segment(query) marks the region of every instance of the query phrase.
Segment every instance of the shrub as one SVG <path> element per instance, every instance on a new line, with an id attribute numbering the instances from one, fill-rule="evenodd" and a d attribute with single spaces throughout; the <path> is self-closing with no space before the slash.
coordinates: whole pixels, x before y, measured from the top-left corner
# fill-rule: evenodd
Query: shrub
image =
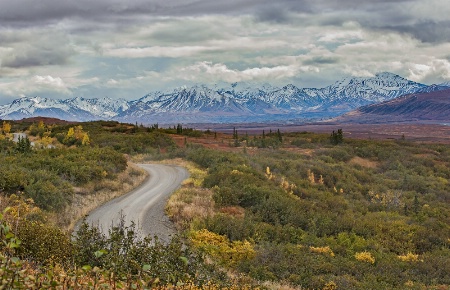
<path id="1" fill-rule="evenodd" d="M 365 251 L 363 252 L 357 252 L 355 255 L 355 259 L 359 261 L 368 263 L 373 264 L 375 263 L 375 259 L 370 252 Z"/>
<path id="2" fill-rule="evenodd" d="M 334 253 L 329 246 L 323 247 L 316 247 L 310 246 L 310 251 L 314 253 L 317 253 L 329 255 L 329 256 L 334 257 L 335 255 Z"/>
<path id="3" fill-rule="evenodd" d="M 408 262 L 417 262 L 419 259 L 419 255 L 409 252 L 405 255 L 401 255 L 397 256 L 401 261 Z"/>
<path id="4" fill-rule="evenodd" d="M 235 241 L 231 242 L 224 236 L 218 235 L 205 229 L 191 232 L 189 236 L 193 246 L 205 252 L 223 265 L 233 267 L 237 266 L 241 262 L 253 259 L 255 256 L 255 251 L 251 243 L 245 240 L 243 241 Z"/>

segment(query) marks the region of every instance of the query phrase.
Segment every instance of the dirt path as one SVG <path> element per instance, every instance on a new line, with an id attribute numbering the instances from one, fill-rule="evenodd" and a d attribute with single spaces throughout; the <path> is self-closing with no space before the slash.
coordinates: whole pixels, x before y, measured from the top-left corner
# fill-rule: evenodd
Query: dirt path
<path id="1" fill-rule="evenodd" d="M 188 177 L 188 172 L 182 167 L 158 164 L 137 164 L 149 173 L 149 177 L 141 186 L 129 193 L 106 203 L 91 212 L 86 219 L 88 223 L 98 226 L 106 235 L 112 224 L 117 225 L 122 213 L 125 217 L 125 224 L 130 225 L 131 221 L 134 221 L 142 236 L 151 235 L 156 236 L 163 241 L 169 241 L 170 237 L 176 231 L 164 212 L 165 205 L 170 194 L 176 190 L 180 185 L 182 181 Z"/>

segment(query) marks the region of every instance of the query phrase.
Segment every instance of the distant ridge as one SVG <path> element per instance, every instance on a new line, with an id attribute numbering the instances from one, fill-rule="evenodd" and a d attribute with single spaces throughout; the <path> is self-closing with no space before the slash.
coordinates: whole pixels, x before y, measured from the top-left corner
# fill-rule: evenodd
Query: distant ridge
<path id="1" fill-rule="evenodd" d="M 42 117 L 38 116 L 38 117 L 25 118 L 20 120 L 17 120 L 18 123 L 37 123 L 41 121 L 45 124 L 50 125 L 56 124 L 57 125 L 62 125 L 74 123 L 73 121 L 71 122 L 68 121 L 55 118 L 47 117 Z"/>
<path id="2" fill-rule="evenodd" d="M 392 100 L 376 104 L 365 106 L 335 119 L 337 121 L 344 123 L 388 123 L 415 122 L 450 123 L 450 89 L 421 93 L 417 93 L 405 95 Z"/>
<path id="3" fill-rule="evenodd" d="M 299 88 L 291 84 L 281 87 L 266 85 L 259 87 L 253 87 L 244 83 L 236 83 L 217 88 L 213 88 L 203 85 L 197 85 L 190 87 L 183 87 L 167 92 L 154 92 L 134 101 L 127 101 L 123 99 L 115 100 L 108 98 L 96 98 L 88 99 L 79 97 L 66 100 L 58 100 L 41 97 L 23 98 L 18 99 L 9 104 L 0 106 L 0 118 L 7 119 L 19 119 L 40 116 L 62 119 L 70 121 L 111 120 L 149 124 L 156 123 L 164 124 L 185 123 L 221 123 L 266 122 L 274 121 L 289 122 L 300 120 L 316 120 L 332 118 L 366 105 L 377 103 L 393 99 L 402 95 L 420 92 L 440 91 L 449 88 L 446 84 L 429 86 L 408 80 L 395 74 L 385 72 L 377 74 L 373 77 L 349 77 L 323 88 Z"/>

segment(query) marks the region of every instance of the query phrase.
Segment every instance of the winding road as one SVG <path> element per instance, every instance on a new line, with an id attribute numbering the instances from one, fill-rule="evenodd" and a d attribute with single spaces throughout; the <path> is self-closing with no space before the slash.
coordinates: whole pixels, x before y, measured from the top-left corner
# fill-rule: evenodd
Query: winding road
<path id="1" fill-rule="evenodd" d="M 98 226 L 105 235 L 108 235 L 108 231 L 112 225 L 117 225 L 122 215 L 124 215 L 125 225 L 129 225 L 134 221 L 141 237 L 149 235 L 158 237 L 160 241 L 168 242 L 171 236 L 175 231 L 174 227 L 164 212 L 165 207 L 168 197 L 180 186 L 182 181 L 188 177 L 188 172 L 184 168 L 176 166 L 157 164 L 137 164 L 148 172 L 149 176 L 140 187 L 123 196 L 119 197 L 108 202 L 90 212 L 86 219 L 89 224 Z"/>

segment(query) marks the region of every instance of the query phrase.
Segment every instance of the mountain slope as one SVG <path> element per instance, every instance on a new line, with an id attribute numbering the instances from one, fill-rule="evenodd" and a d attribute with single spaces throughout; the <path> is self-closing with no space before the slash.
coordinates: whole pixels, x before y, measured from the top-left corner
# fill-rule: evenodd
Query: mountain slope
<path id="1" fill-rule="evenodd" d="M 363 123 L 378 123 L 401 122 L 450 122 L 450 89 L 437 91 L 411 94 L 399 97 L 395 99 L 377 104 L 362 107 L 354 111 L 335 119 L 340 122 Z"/>

